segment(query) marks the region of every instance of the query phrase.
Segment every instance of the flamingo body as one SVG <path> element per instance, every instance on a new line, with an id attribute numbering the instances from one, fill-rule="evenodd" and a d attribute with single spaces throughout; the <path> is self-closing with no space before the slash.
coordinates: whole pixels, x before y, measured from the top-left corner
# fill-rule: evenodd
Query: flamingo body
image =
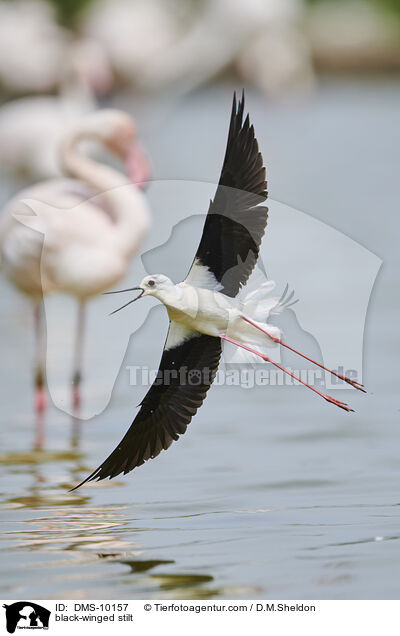
<path id="1" fill-rule="evenodd" d="M 122 278 L 128 266 L 129 258 L 140 245 L 140 234 L 132 244 L 128 253 L 119 249 L 118 223 L 91 189 L 76 180 L 59 179 L 45 182 L 22 191 L 6 208 L 2 226 L 2 265 L 7 276 L 19 290 L 31 296 L 40 297 L 42 293 L 59 292 L 73 295 L 84 301 L 105 290 Z M 30 206 L 35 210 L 35 216 L 29 214 Z"/>

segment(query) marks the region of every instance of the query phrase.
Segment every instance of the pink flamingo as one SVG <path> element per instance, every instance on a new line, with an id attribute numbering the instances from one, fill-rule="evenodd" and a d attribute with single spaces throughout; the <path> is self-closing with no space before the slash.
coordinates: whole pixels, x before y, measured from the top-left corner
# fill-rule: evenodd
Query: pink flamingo
<path id="1" fill-rule="evenodd" d="M 6 207 L 0 220 L 0 264 L 6 276 L 17 289 L 30 297 L 34 308 L 36 342 L 35 365 L 35 409 L 38 414 L 43 413 L 47 405 L 45 386 L 45 345 L 43 315 L 43 295 L 53 292 L 61 292 L 74 296 L 78 303 L 78 317 L 72 382 L 74 410 L 79 408 L 85 307 L 87 300 L 112 286 L 125 275 L 131 258 L 138 250 L 150 224 L 149 209 L 141 187 L 149 177 L 149 164 L 145 154 L 137 140 L 136 126 L 130 116 L 120 110 L 99 110 L 87 116 L 62 140 L 60 153 L 62 172 L 70 178 L 48 180 L 19 192 Z M 79 146 L 85 140 L 96 141 L 114 155 L 125 161 L 130 178 L 116 169 L 89 158 Z"/>

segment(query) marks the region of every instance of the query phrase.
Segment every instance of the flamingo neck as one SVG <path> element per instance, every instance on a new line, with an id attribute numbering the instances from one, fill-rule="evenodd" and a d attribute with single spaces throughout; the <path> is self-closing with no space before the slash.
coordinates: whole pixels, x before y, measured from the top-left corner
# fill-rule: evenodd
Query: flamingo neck
<path id="1" fill-rule="evenodd" d="M 95 134 L 89 135 L 83 132 L 75 134 L 65 141 L 61 148 L 61 168 L 66 175 L 84 182 L 99 196 L 99 200 L 105 207 L 110 209 L 114 218 L 113 237 L 120 252 L 130 256 L 136 251 L 148 229 L 150 220 L 150 215 L 146 199 L 140 189 L 130 181 L 128 177 L 111 167 L 93 160 L 82 153 L 79 147 L 80 142 L 86 139 L 96 139 Z"/>
<path id="2" fill-rule="evenodd" d="M 77 132 L 65 141 L 61 148 L 61 154 L 60 158 L 62 171 L 68 176 L 82 181 L 94 189 L 99 192 L 104 192 L 105 190 L 130 183 L 129 179 L 124 175 L 113 168 L 92 159 L 85 155 L 80 148 L 81 141 L 93 139 L 96 140 L 96 136 L 88 134 L 84 132 Z"/>

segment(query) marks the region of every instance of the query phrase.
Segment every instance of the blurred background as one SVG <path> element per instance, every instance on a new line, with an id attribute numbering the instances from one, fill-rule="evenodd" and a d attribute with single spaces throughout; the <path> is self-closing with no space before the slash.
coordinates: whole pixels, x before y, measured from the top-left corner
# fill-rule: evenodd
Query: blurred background
<path id="1" fill-rule="evenodd" d="M 166 91 L 187 91 L 216 79 L 233 78 L 238 82 L 253 85 L 266 95 L 278 95 L 290 91 L 305 91 L 311 89 L 319 75 L 327 73 L 364 73 L 397 71 L 399 66 L 399 35 L 400 3 L 396 0 L 249 0 L 245 10 L 239 0 L 148 0 L 67 0 L 19 0 L 11 2 L 3 0 L 1 4 L 1 55 L 0 78 L 5 97 L 59 90 L 73 70 L 99 92 L 126 88 L 141 94 L 153 93 L 159 95 Z M 78 57 L 79 44 L 82 48 L 79 62 L 72 63 L 71 57 Z M 108 64 L 110 77 L 105 78 L 105 68 Z"/>
<path id="2" fill-rule="evenodd" d="M 125 310 L 114 323 L 106 315 L 119 303 L 99 297 L 90 302 L 84 358 L 83 420 L 68 413 L 69 374 L 76 313 L 71 298 L 57 295 L 46 300 L 48 380 L 51 400 L 44 421 L 38 422 L 32 409 L 33 320 L 30 302 L 1 276 L 0 324 L 1 352 L 0 504 L 2 517 L 0 591 L 1 598 L 399 598 L 398 555 L 399 412 L 397 371 L 399 307 L 396 296 L 399 280 L 397 175 L 400 167 L 400 0 L 66 0 L 0 0 L 0 200 L 3 205 L 22 188 L 59 174 L 58 145 L 69 126 L 99 108 L 112 106 L 132 114 L 153 167 L 146 195 L 152 210 L 153 228 L 119 286 L 136 285 L 150 267 L 170 272 L 152 255 L 152 249 L 168 240 L 172 227 L 184 217 L 177 213 L 179 206 L 199 220 L 179 233 L 181 249 L 174 249 L 168 264 L 177 279 L 184 276 L 197 243 L 204 213 L 222 165 L 233 90 L 246 89 L 246 102 L 266 164 L 271 199 L 301 211 L 354 241 L 374 263 L 367 276 L 372 293 L 365 321 L 363 379 L 368 395 L 336 388 L 333 396 L 351 403 L 356 412 L 347 417 L 300 387 L 214 387 L 181 441 L 124 479 L 97 483 L 71 494 L 66 491 L 103 460 L 124 434 L 147 387 L 130 385 L 128 365 L 157 367 L 167 327 L 166 315 L 158 305 Z M 282 289 L 288 278 L 279 279 L 281 260 L 290 272 L 301 271 L 310 314 L 323 317 L 326 330 L 340 350 L 348 316 L 349 291 L 335 280 L 335 264 L 355 290 L 362 279 L 362 256 L 351 265 L 338 250 L 299 264 L 296 242 L 312 249 L 318 238 L 296 233 L 287 225 L 288 239 L 263 254 L 264 265 Z M 285 328 L 312 354 L 323 356 L 310 325 L 289 311 Z M 280 208 L 271 203 L 270 228 Z M 335 311 L 322 313 L 328 301 L 334 303 Z"/>

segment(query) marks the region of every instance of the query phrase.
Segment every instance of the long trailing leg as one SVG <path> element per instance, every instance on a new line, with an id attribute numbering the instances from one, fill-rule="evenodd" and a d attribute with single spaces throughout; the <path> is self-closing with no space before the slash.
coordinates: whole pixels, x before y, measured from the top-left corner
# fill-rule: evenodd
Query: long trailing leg
<path id="1" fill-rule="evenodd" d="M 359 390 L 363 392 L 366 392 L 363 385 L 356 381 L 352 379 L 340 374 L 335 371 L 329 369 L 323 365 L 312 359 L 306 355 L 300 352 L 284 342 L 279 338 L 272 335 L 253 320 L 243 315 L 242 316 L 243 320 L 244 320 L 256 328 L 269 337 L 275 342 L 299 355 L 305 359 L 319 367 L 335 376 L 341 380 L 349 384 L 354 388 Z"/>
<path id="2" fill-rule="evenodd" d="M 231 338 L 225 335 L 224 334 L 221 338 L 258 356 L 264 360 L 271 363 L 278 368 L 311 390 L 316 393 L 327 401 L 349 412 L 353 410 L 345 403 L 335 399 L 328 395 L 321 392 L 317 389 L 313 387 L 273 360 L 267 356 L 258 351 Z"/>
<path id="3" fill-rule="evenodd" d="M 73 365 L 72 388 L 72 402 L 74 413 L 78 411 L 81 404 L 81 393 L 82 371 L 83 349 L 85 326 L 85 302 L 80 301 L 78 307 L 75 344 Z"/>

